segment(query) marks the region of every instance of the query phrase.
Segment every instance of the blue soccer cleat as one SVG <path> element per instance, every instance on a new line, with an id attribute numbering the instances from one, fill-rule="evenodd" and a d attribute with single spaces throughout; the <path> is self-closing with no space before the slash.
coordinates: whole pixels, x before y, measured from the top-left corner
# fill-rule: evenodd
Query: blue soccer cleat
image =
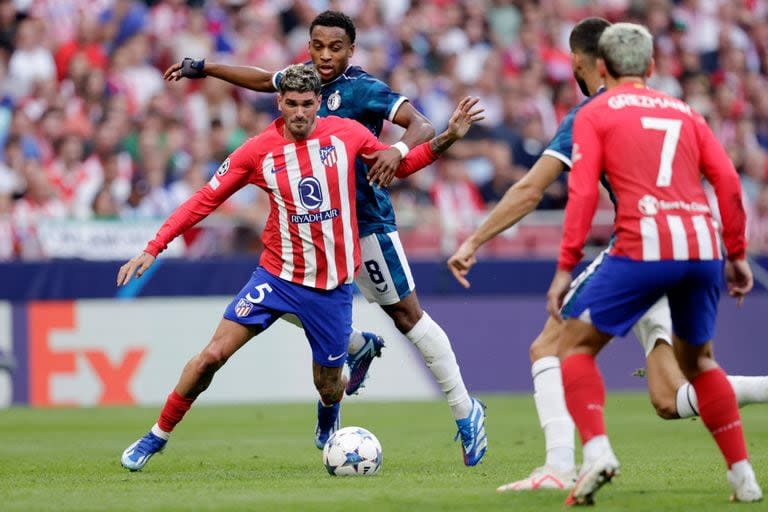
<path id="1" fill-rule="evenodd" d="M 456 420 L 458 431 L 456 435 L 455 440 L 461 437 L 462 448 L 465 466 L 474 466 L 480 462 L 486 453 L 487 445 L 487 438 L 485 430 L 485 405 L 475 398 L 471 398 L 472 404 L 472 410 L 467 418 Z"/>
<path id="2" fill-rule="evenodd" d="M 138 471 L 142 469 L 153 455 L 163 450 L 168 440 L 160 438 L 150 431 L 143 437 L 128 447 L 123 453 L 121 459 L 122 466 L 131 471 Z"/>
<path id="3" fill-rule="evenodd" d="M 318 449 L 323 449 L 330 436 L 338 430 L 340 426 L 340 402 L 335 403 L 330 407 L 326 407 L 318 400 L 317 411 L 318 420 L 315 429 L 315 444 Z"/>
<path id="4" fill-rule="evenodd" d="M 367 377 L 370 366 L 374 358 L 381 356 L 381 351 L 384 346 L 384 341 L 382 337 L 376 334 L 369 332 L 361 332 L 366 341 L 362 348 L 357 353 L 348 356 L 347 361 L 350 371 L 350 376 L 346 388 L 346 394 L 351 395 L 356 394 L 363 385 Z"/>

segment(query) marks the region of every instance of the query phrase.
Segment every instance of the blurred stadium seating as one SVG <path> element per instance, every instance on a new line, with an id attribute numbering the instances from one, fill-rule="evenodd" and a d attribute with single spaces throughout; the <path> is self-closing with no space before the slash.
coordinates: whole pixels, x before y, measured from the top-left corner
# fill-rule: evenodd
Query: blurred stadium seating
<path id="1" fill-rule="evenodd" d="M 588 15 L 645 23 L 655 36 L 657 69 L 651 85 L 688 101 L 706 116 L 742 176 L 753 253 L 768 254 L 768 95 L 768 1 L 604 0 L 504 0 L 346 1 L 193 0 L 0 0 L 0 260 L 37 260 L 55 257 L 124 258 L 139 250 L 161 220 L 206 180 L 230 151 L 269 123 L 276 114 L 274 96 L 240 89 L 216 80 L 164 82 L 161 71 L 186 56 L 274 69 L 305 60 L 308 24 L 320 9 L 341 8 L 355 19 L 359 34 L 353 60 L 406 96 L 441 129 L 457 97 L 468 93 L 481 97 L 489 118 L 454 149 L 449 170 L 441 163 L 392 188 L 404 245 L 413 259 L 444 258 L 537 158 L 564 114 L 582 98 L 571 76 L 567 38 L 573 24 Z M 217 215 L 181 243 L 175 255 L 191 257 L 258 252 L 265 205 L 263 195 L 254 189 L 237 194 Z M 487 258 L 552 257 L 557 253 L 565 194 L 564 180 L 551 187 L 538 212 L 483 249 Z M 592 239 L 597 246 L 606 242 L 611 224 L 610 206 L 604 203 Z M 484 198 L 480 205 L 444 206 L 458 187 Z M 392 142 L 400 134 L 390 126 L 382 138 Z"/>

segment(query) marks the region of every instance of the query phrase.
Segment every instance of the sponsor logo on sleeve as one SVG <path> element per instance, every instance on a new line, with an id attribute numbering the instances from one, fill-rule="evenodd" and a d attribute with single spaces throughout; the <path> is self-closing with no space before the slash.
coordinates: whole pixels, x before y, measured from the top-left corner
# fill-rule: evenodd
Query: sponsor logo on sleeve
<path id="1" fill-rule="evenodd" d="M 230 164 L 230 158 L 226 158 L 221 164 L 218 168 L 215 174 L 218 176 L 222 176 L 225 175 L 229 168 Z"/>

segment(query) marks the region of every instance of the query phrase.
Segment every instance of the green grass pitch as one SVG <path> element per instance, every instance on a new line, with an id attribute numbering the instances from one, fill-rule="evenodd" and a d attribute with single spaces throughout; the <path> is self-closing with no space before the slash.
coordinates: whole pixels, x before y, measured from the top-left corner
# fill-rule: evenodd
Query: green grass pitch
<path id="1" fill-rule="evenodd" d="M 330 511 L 334 510 L 471 511 L 511 510 L 520 511 L 563 510 L 564 492 L 496 494 L 496 486 L 521 477 L 542 461 L 542 440 L 531 396 L 486 396 L 490 450 L 484 462 L 473 469 L 462 466 L 459 444 L 453 442 L 454 424 L 445 402 L 347 402 L 343 408 L 343 425 L 361 425 L 373 431 L 383 444 L 384 462 L 380 475 L 363 478 L 330 477 L 323 467 L 320 452 L 313 446 L 314 403 L 194 407 L 175 432 L 164 453 L 155 456 L 142 472 L 130 473 L 119 466 L 121 450 L 145 432 L 155 420 L 159 408 L 52 409 L 40 410 L 14 408 L 0 411 L 0 511 L 118 511 L 229 510 Z M 723 461 L 699 419 L 666 422 L 655 417 L 644 393 L 610 393 L 607 408 L 608 427 L 623 473 L 596 496 L 600 511 L 654 510 L 693 510 L 697 512 L 731 509 Z M 759 480 L 768 487 L 768 406 L 753 405 L 742 410 L 751 455 Z M 764 511 L 763 505 L 739 507 Z"/>

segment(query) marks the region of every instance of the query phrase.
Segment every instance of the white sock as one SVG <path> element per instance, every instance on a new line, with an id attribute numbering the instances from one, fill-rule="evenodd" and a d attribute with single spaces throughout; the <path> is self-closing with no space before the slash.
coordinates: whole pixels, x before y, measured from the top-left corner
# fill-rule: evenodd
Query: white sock
<path id="1" fill-rule="evenodd" d="M 696 393 L 692 385 L 688 381 L 679 387 L 676 394 L 676 405 L 678 416 L 683 419 L 693 417 L 699 415 L 698 408 L 698 402 Z"/>
<path id="2" fill-rule="evenodd" d="M 349 337 L 349 341 L 348 354 L 353 355 L 357 353 L 364 345 L 366 341 L 363 336 L 361 331 L 352 326 L 352 331 Z"/>
<path id="3" fill-rule="evenodd" d="M 589 440 L 583 447 L 583 455 L 584 463 L 587 464 L 597 459 L 601 456 L 607 453 L 612 453 L 613 451 L 608 438 L 607 435 L 598 435 Z"/>
<path id="4" fill-rule="evenodd" d="M 441 327 L 431 319 L 425 311 L 423 315 L 410 331 L 404 335 L 420 350 L 426 364 L 444 393 L 455 419 L 462 419 L 468 417 L 472 408 L 470 397 L 465 387 L 457 361 L 448 337 Z"/>
<path id="5" fill-rule="evenodd" d="M 545 436 L 546 460 L 545 464 L 563 471 L 571 470 L 575 465 L 575 445 L 574 436 L 575 428 L 566 406 L 562 382 L 562 377 L 559 358 L 554 356 L 548 356 L 536 360 L 532 365 L 532 373 L 534 388 L 534 398 L 539 420 Z"/>
<path id="6" fill-rule="evenodd" d="M 170 437 L 171 433 L 163 431 L 156 422 L 151 428 L 151 432 L 158 437 L 167 441 Z"/>
<path id="7" fill-rule="evenodd" d="M 741 406 L 756 403 L 764 403 L 768 402 L 768 376 L 727 376 L 734 390 L 740 408 Z"/>
<path id="8" fill-rule="evenodd" d="M 768 377 L 762 376 L 727 376 L 734 390 L 739 407 L 754 403 L 763 403 L 768 402 Z M 696 392 L 691 384 L 687 382 L 678 389 L 676 399 L 677 411 L 680 418 L 687 418 L 698 415 L 698 404 Z"/>
<path id="9" fill-rule="evenodd" d="M 728 470 L 736 477 L 735 481 L 740 481 L 744 479 L 748 479 L 753 480 L 755 479 L 754 471 L 748 459 L 744 459 L 733 464 Z"/>

